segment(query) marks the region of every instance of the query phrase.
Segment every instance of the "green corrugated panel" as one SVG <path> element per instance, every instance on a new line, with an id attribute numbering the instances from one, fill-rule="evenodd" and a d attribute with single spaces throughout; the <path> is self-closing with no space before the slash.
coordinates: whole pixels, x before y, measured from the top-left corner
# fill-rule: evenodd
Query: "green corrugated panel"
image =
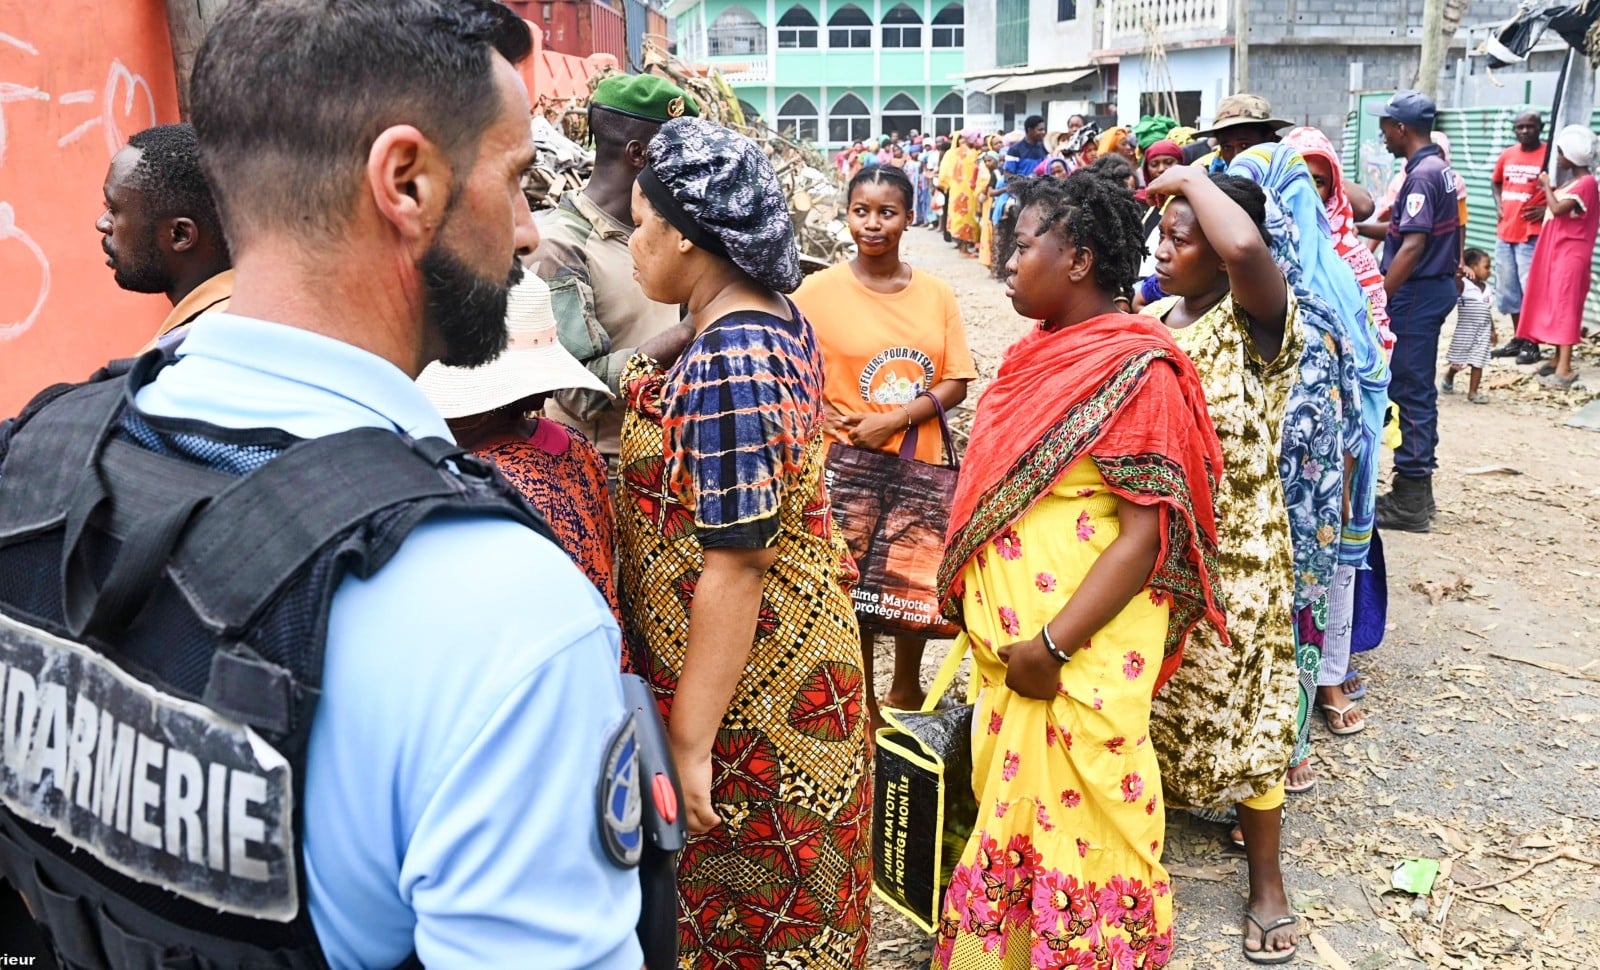
<path id="1" fill-rule="evenodd" d="M 1497 214 L 1491 189 L 1494 167 L 1501 151 L 1514 144 L 1513 121 L 1516 115 L 1528 110 L 1538 111 L 1548 119 L 1550 106 L 1524 105 L 1440 110 L 1437 128 L 1449 137 L 1452 143 L 1452 164 L 1467 185 L 1469 214 L 1467 245 L 1493 253 L 1495 247 Z M 1355 171 L 1359 122 L 1352 111 L 1347 117 L 1342 136 L 1341 160 L 1347 171 Z M 1592 286 L 1585 310 L 1585 330 L 1600 329 L 1600 289 Z M 1600 251 L 1591 266 L 1591 278 L 1600 274 Z M 1591 130 L 1600 130 L 1600 109 L 1591 120 Z"/>

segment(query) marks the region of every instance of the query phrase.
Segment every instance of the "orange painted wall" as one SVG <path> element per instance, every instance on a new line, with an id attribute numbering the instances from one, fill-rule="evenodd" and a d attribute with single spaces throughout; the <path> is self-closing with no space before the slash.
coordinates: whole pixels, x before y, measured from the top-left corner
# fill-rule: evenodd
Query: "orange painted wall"
<path id="1" fill-rule="evenodd" d="M 102 187 L 109 159 L 134 131 L 178 119 L 172 55 L 162 0 L 0 0 L 0 418 L 14 414 L 36 390 L 54 382 L 84 378 L 107 360 L 138 351 L 171 308 L 163 296 L 125 293 L 114 284 L 93 224 L 103 209 Z"/>

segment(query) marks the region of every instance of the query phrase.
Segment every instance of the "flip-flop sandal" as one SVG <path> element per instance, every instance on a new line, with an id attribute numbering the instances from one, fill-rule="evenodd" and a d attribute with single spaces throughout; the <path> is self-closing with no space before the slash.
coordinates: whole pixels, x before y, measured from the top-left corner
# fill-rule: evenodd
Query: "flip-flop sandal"
<path id="1" fill-rule="evenodd" d="M 1365 720 L 1352 725 L 1336 727 L 1333 718 L 1329 712 L 1337 716 L 1340 722 L 1345 722 L 1347 713 L 1358 708 L 1356 704 L 1347 704 L 1342 707 L 1328 704 L 1317 704 L 1317 709 L 1321 712 L 1325 725 L 1330 733 L 1336 736 L 1349 736 L 1365 730 Z"/>
<path id="2" fill-rule="evenodd" d="M 1341 690 L 1345 698 L 1352 701 L 1359 700 L 1367 694 L 1367 685 L 1365 680 L 1357 670 L 1350 668 L 1345 679 L 1340 685 Z M 1352 691 L 1343 688 L 1353 680 L 1359 681 L 1357 688 Z"/>
<path id="3" fill-rule="evenodd" d="M 1291 962 L 1297 954 L 1297 944 L 1285 950 L 1269 950 L 1265 949 L 1269 935 L 1277 929 L 1287 927 L 1297 927 L 1299 923 L 1298 915 L 1291 914 L 1275 919 L 1270 925 L 1264 923 L 1252 910 L 1246 909 L 1245 914 L 1246 918 L 1261 930 L 1261 940 L 1263 949 L 1253 951 L 1241 944 L 1241 949 L 1247 961 L 1260 965 L 1279 965 Z"/>
<path id="4" fill-rule="evenodd" d="M 1536 372 L 1536 376 L 1543 377 L 1553 375 L 1556 369 L 1554 362 L 1548 362 L 1540 366 Z"/>
<path id="5" fill-rule="evenodd" d="M 1308 783 L 1296 786 L 1288 781 L 1288 772 L 1286 772 L 1284 787 L 1286 792 L 1290 794 L 1303 794 L 1311 792 L 1317 787 L 1318 781 L 1314 774 Z M 1290 771 L 1307 765 L 1309 758 L 1299 764 L 1291 766 Z"/>

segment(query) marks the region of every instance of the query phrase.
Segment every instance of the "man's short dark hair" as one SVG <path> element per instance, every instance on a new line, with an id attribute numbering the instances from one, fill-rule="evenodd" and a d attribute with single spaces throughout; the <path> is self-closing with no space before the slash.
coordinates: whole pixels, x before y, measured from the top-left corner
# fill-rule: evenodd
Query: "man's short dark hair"
<path id="1" fill-rule="evenodd" d="M 597 162 L 609 160 L 621 152 L 630 141 L 639 141 L 647 144 L 661 128 L 662 122 L 636 117 L 601 106 L 591 106 L 589 113 L 589 130 L 595 142 Z"/>
<path id="2" fill-rule="evenodd" d="M 134 134 L 126 143 L 141 153 L 129 179 L 130 186 L 143 194 L 152 222 L 181 217 L 190 218 L 205 233 L 214 237 L 219 244 L 225 241 L 210 185 L 201 169 L 196 134 L 192 125 L 186 123 L 155 126 Z"/>
<path id="3" fill-rule="evenodd" d="M 1045 118 L 1039 115 L 1030 115 L 1025 118 L 1023 125 L 1023 129 L 1025 132 L 1034 128 L 1045 124 Z"/>
<path id="4" fill-rule="evenodd" d="M 226 7 L 199 50 L 191 80 L 192 119 L 201 145 L 201 162 L 230 235 L 236 244 L 253 229 L 268 227 L 329 234 L 346 224 L 372 142 L 385 128 L 411 123 L 446 152 L 460 179 L 475 160 L 478 143 L 502 106 L 491 69 L 494 50 L 515 64 L 532 52 L 528 26 L 495 0 L 237 0 Z"/>

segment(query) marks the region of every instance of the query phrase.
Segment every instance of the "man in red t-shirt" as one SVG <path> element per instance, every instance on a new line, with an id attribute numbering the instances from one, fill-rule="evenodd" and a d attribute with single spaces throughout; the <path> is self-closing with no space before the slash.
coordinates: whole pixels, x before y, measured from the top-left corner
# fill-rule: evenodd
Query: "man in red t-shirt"
<path id="1" fill-rule="evenodd" d="M 1541 141 L 1542 117 L 1531 110 L 1517 116 L 1513 124 L 1517 143 L 1500 154 L 1492 178 L 1492 190 L 1498 208 L 1497 243 L 1494 264 L 1499 278 L 1496 288 L 1498 309 L 1512 317 L 1514 325 L 1519 320 L 1526 282 L 1545 211 L 1545 194 L 1536 183 L 1545 163 L 1546 145 Z M 1539 359 L 1539 347 L 1515 337 L 1491 353 L 1497 357 L 1518 356 L 1518 363 L 1533 363 Z"/>

